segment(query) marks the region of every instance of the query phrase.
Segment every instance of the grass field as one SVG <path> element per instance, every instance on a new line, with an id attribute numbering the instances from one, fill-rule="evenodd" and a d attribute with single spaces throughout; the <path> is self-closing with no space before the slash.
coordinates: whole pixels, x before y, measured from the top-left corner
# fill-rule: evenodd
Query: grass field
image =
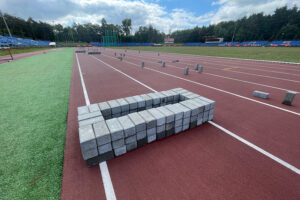
<path id="1" fill-rule="evenodd" d="M 1 149 L 0 154 L 0 199 L 59 199 L 61 190 L 61 184 L 67 115 L 71 74 L 73 59 L 73 49 L 62 50 L 30 57 L 12 62 L 0 65 L 0 145 Z"/>
<path id="2" fill-rule="evenodd" d="M 48 49 L 52 49 L 48 47 L 44 47 L 42 48 L 31 48 L 15 49 L 11 49 L 11 53 L 14 54 L 26 53 L 31 52 L 44 50 Z M 10 53 L 6 50 L 1 50 L 0 52 L 0 56 L 10 55 L 8 54 Z"/>
<path id="3" fill-rule="evenodd" d="M 252 59 L 267 60 L 284 61 L 291 62 L 300 62 L 300 48 L 270 47 L 120 47 L 120 48 L 136 50 L 150 51 L 161 52 L 175 53 L 190 54 L 198 55 L 213 56 L 225 57 L 240 58 Z"/>

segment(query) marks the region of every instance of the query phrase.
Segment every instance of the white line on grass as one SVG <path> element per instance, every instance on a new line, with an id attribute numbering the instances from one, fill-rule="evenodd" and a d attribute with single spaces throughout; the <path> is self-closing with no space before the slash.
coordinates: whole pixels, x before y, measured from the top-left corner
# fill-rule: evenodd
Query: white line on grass
<path id="1" fill-rule="evenodd" d="M 192 83 L 199 85 L 215 90 L 238 97 L 244 99 L 257 103 L 267 106 L 283 111 L 299 116 L 300 116 L 300 113 L 296 112 L 286 109 L 276 106 L 266 103 L 253 99 L 240 95 L 224 90 L 217 88 L 204 84 L 198 82 L 183 78 L 170 74 L 153 69 L 152 68 L 144 67 L 144 69 L 147 69 L 153 71 L 169 76 Z M 126 63 L 140 67 L 140 66 L 134 63 L 123 60 L 122 62 L 126 62 Z M 113 57 L 112 57 L 110 58 L 117 59 Z M 106 57 L 111 57 L 109 56 L 108 56 Z"/>
<path id="2" fill-rule="evenodd" d="M 116 200 L 116 197 L 113 186 L 110 176 L 108 168 L 106 161 L 99 163 L 100 173 L 101 171 L 102 180 L 104 187 L 106 198 L 108 200 Z M 76 55 L 77 63 L 79 71 L 81 82 L 85 99 L 86 105 L 90 105 L 90 103 L 84 80 L 82 74 L 80 65 L 77 54 L 74 55 Z"/>
<path id="3" fill-rule="evenodd" d="M 237 135 L 223 127 L 211 121 L 209 121 L 210 124 L 221 130 L 227 134 L 231 136 L 241 142 L 245 144 L 255 150 L 259 152 L 273 160 L 283 166 L 298 174 L 299 175 L 300 174 L 300 170 L 294 166 L 286 162 L 270 153 L 257 146 L 250 142 Z M 149 86 L 137 80 L 123 72 L 113 67 L 107 63 L 99 59 L 94 56 L 91 56 L 105 65 L 115 70 L 129 78 L 135 81 L 145 87 L 151 90 L 156 92 L 156 90 L 155 90 Z"/>

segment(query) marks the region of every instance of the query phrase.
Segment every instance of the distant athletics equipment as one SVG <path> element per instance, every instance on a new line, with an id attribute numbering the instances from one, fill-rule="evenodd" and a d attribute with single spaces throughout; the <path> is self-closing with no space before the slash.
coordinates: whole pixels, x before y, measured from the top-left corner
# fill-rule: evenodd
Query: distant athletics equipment
<path id="1" fill-rule="evenodd" d="M 144 69 L 145 64 L 143 61 L 141 64 L 142 69 L 143 67 Z"/>
<path id="2" fill-rule="evenodd" d="M 198 72 L 201 73 L 203 72 L 203 66 L 199 66 L 198 68 Z"/>
<path id="3" fill-rule="evenodd" d="M 297 93 L 298 92 L 292 91 L 287 91 L 283 101 L 282 104 L 291 106 L 295 97 L 296 97 Z"/>
<path id="4" fill-rule="evenodd" d="M 265 99 L 269 99 L 269 93 L 264 92 L 255 90 L 253 93 L 253 96 Z"/>
<path id="5" fill-rule="evenodd" d="M 99 52 L 97 48 L 91 48 L 91 50 L 89 46 L 88 48 L 88 54 L 93 55 L 97 54 L 101 54 L 100 50 Z"/>
<path id="6" fill-rule="evenodd" d="M 184 69 L 184 75 L 188 75 L 189 71 L 189 69 L 190 68 L 186 67 Z"/>
<path id="7" fill-rule="evenodd" d="M 172 63 L 180 62 L 179 61 L 179 60 L 173 60 Z"/>
<path id="8" fill-rule="evenodd" d="M 195 64 L 194 69 L 197 70 L 198 70 L 199 66 L 199 64 Z"/>
<path id="9" fill-rule="evenodd" d="M 165 62 L 163 62 L 162 65 L 162 67 L 165 67 Z"/>

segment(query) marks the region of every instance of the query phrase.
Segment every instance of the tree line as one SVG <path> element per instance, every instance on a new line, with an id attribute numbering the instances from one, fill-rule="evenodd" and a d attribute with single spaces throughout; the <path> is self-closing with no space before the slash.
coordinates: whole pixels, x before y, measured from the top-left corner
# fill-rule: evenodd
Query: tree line
<path id="1" fill-rule="evenodd" d="M 213 25 L 199 27 L 197 26 L 191 29 L 179 30 L 172 32 L 169 36 L 175 39 L 176 43 L 197 42 L 205 42 L 205 36 L 214 36 L 224 38 L 224 41 L 237 41 L 278 40 L 300 40 L 300 10 L 296 7 L 288 8 L 286 6 L 275 10 L 274 14 L 270 15 L 265 15 L 262 13 L 254 14 L 248 17 L 244 17 L 235 21 L 229 21 L 223 22 Z M 101 42 L 106 30 L 112 30 L 116 31 L 120 42 L 161 43 L 167 35 L 151 26 L 140 26 L 136 32 L 132 35 L 132 20 L 127 18 L 122 21 L 121 25 L 110 24 L 103 18 L 100 24 L 85 23 L 87 24 L 74 23 L 70 26 L 65 27 L 60 24 L 53 25 L 40 21 L 35 21 L 30 16 L 27 20 L 7 14 L 3 14 L 6 20 L 13 36 L 27 38 L 31 38 L 35 40 L 47 40 L 61 42 Z M 0 35 L 8 35 L 4 22 L 0 18 Z"/>

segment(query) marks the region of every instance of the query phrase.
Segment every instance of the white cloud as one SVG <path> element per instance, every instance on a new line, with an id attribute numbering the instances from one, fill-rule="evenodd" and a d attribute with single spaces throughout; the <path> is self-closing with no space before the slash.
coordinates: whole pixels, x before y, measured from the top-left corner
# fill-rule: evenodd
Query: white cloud
<path id="1" fill-rule="evenodd" d="M 30 0 L 26 1 L 22 0 L 0 0 L 0 6 L 3 11 L 20 17 L 27 18 L 30 16 L 37 20 L 41 20 L 51 22 L 60 23 L 64 25 L 70 25 L 74 22 L 79 23 L 99 23 L 104 16 L 108 23 L 120 24 L 123 18 L 131 18 L 133 23 L 133 29 L 137 30 L 139 26 L 152 25 L 156 28 L 167 33 L 171 29 L 172 31 L 180 29 L 189 28 L 205 25 L 212 23 L 237 19 L 254 13 L 263 12 L 270 15 L 277 8 L 287 5 L 290 7 L 296 4 L 300 7 L 300 0 L 218 0 L 213 2 L 212 6 L 217 8 L 217 10 L 208 12 L 204 14 L 200 15 L 180 8 L 169 11 L 164 7 L 159 4 L 159 0 L 98 0 Z"/>

